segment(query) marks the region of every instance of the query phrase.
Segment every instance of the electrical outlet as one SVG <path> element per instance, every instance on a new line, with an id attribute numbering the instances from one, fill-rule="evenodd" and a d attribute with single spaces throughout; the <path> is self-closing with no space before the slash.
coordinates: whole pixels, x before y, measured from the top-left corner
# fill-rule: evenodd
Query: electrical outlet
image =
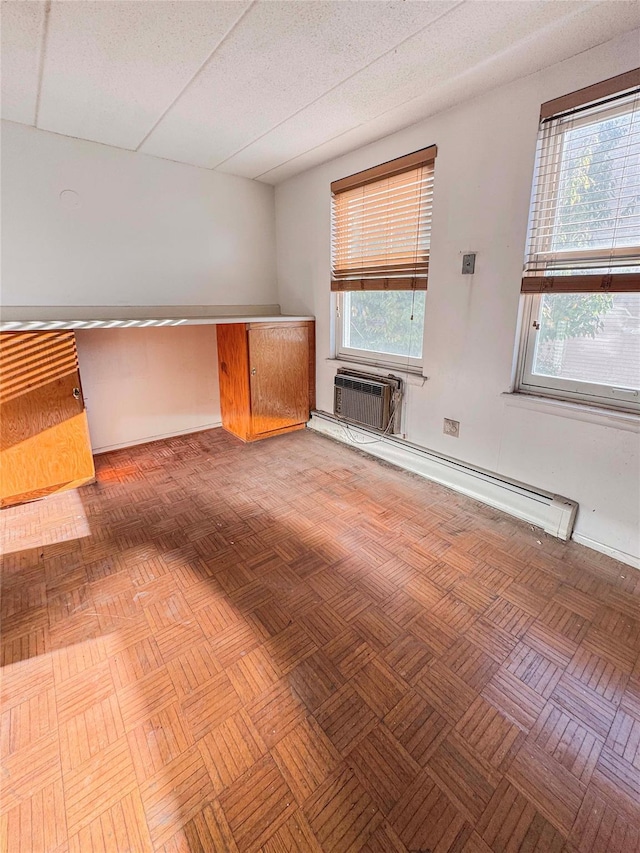
<path id="1" fill-rule="evenodd" d="M 444 418 L 443 434 L 458 438 L 459 437 L 460 421 Z"/>

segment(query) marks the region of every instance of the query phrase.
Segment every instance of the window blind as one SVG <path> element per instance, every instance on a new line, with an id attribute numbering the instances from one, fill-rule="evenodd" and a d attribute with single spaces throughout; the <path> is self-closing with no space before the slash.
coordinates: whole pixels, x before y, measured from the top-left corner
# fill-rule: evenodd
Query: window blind
<path id="1" fill-rule="evenodd" d="M 525 292 L 588 292 L 640 290 L 640 70 L 622 75 L 618 81 L 627 91 L 616 91 L 616 78 L 543 105 L 534 178 L 526 256 L 521 290 Z M 594 103 L 593 95 L 597 93 L 600 99 Z"/>
<path id="2" fill-rule="evenodd" d="M 433 146 L 332 183 L 332 266 L 331 289 L 335 291 L 360 290 L 388 290 L 426 289 L 428 276 L 434 165 L 437 148 Z"/>

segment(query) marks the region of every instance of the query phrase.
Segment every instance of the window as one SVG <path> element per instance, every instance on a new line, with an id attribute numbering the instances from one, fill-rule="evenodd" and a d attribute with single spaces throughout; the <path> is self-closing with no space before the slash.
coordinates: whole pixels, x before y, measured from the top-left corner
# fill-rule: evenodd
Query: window
<path id="1" fill-rule="evenodd" d="M 640 69 L 543 105 L 533 186 L 527 247 L 521 291 L 524 295 L 523 329 L 518 384 L 520 390 L 568 399 L 588 401 L 632 411 L 640 409 Z"/>
<path id="2" fill-rule="evenodd" d="M 337 354 L 343 358 L 412 369 L 421 368 L 425 304 L 428 275 L 435 146 L 431 147 L 332 183 L 332 267 L 331 290 L 337 293 Z"/>

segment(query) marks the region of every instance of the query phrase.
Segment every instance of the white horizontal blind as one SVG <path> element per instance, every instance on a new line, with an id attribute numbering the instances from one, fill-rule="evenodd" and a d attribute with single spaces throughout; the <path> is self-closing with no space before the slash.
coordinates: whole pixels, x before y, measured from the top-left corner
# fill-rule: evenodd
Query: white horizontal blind
<path id="1" fill-rule="evenodd" d="M 332 290 L 427 289 L 433 191 L 434 164 L 432 160 L 417 167 L 335 193 L 332 200 Z"/>
<path id="2" fill-rule="evenodd" d="M 637 88 L 629 92 L 543 120 L 541 124 L 533 186 L 528 239 L 522 287 L 523 292 L 560 291 L 640 290 L 640 92 Z"/>

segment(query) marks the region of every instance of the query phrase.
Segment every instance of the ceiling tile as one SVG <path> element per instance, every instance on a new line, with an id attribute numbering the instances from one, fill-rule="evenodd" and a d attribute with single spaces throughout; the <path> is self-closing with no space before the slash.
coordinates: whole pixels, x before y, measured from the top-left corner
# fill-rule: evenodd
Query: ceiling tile
<path id="1" fill-rule="evenodd" d="M 68 135 L 132 149 L 136 147 L 247 8 L 249 2 L 101 2 L 53 2 L 50 14 L 38 127 Z"/>
<path id="2" fill-rule="evenodd" d="M 586 3 L 564 2 L 560 3 L 524 2 L 506 2 L 464 3 L 406 42 L 390 55 L 383 57 L 220 166 L 221 170 L 254 178 L 265 174 L 299 155 L 360 126 L 371 123 L 376 125 L 378 137 L 403 127 L 394 119 L 399 107 L 406 104 L 407 108 L 401 112 L 405 125 L 428 115 L 430 103 L 437 103 L 440 88 L 449 88 L 455 79 L 471 69 L 482 78 L 483 65 L 529 35 L 585 7 Z M 536 56 L 541 46 L 536 42 L 531 55 Z"/>
<path id="3" fill-rule="evenodd" d="M 45 16 L 45 2 L 2 2 L 1 12 L 2 18 L 1 61 L 2 90 L 1 97 L 3 119 L 34 125 L 38 85 L 39 65 Z"/>
<path id="4" fill-rule="evenodd" d="M 451 75 L 417 96 L 368 119 L 362 111 L 358 114 L 359 121 L 345 121 L 345 113 L 353 107 L 337 101 L 342 92 L 334 92 L 330 103 L 320 102 L 304 116 L 307 131 L 306 150 L 286 160 L 286 139 L 298 138 L 300 148 L 304 143 L 297 128 L 286 125 L 262 141 L 252 163 L 251 148 L 221 166 L 223 170 L 277 184 L 294 175 L 374 141 L 425 118 L 490 90 L 559 62 L 627 32 L 630 36 L 629 43 L 640 48 L 640 3 L 619 0 L 615 3 L 594 4 L 559 21 L 555 27 L 532 33 L 526 38 L 477 66 L 468 68 L 458 76 Z M 269 155 L 274 163 L 281 156 L 281 164 L 268 171 L 257 171 L 266 163 Z M 438 140 L 425 140 L 426 145 Z M 569 43 L 572 51 L 566 51 Z"/>
<path id="5" fill-rule="evenodd" d="M 270 0 L 254 5 L 241 24 L 214 55 L 203 71 L 162 120 L 141 148 L 144 152 L 212 168 L 352 75 L 455 6 L 454 2 L 403 2 L 399 0 L 363 2 L 274 2 Z"/>

